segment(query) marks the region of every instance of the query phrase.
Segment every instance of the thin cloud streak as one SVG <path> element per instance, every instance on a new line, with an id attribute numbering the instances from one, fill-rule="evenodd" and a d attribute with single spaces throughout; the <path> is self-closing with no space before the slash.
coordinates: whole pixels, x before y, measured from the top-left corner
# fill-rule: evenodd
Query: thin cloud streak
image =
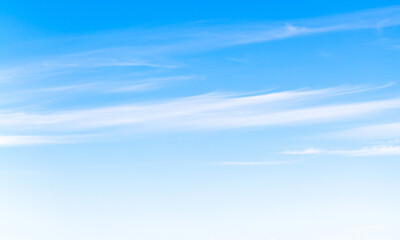
<path id="1" fill-rule="evenodd" d="M 187 76 L 178 76 L 160 77 L 156 77 L 129 81 L 119 82 L 93 82 L 80 84 L 70 85 L 65 85 L 33 89 L 22 91 L 24 94 L 35 93 L 47 93 L 76 92 L 88 92 L 109 93 L 130 92 L 134 92 L 152 90 L 160 88 L 166 85 L 174 82 L 187 80 L 192 79 L 197 77 L 193 75 L 189 75 Z"/>
<path id="2" fill-rule="evenodd" d="M 346 130 L 327 134 L 326 136 L 328 137 L 335 138 L 358 138 L 365 139 L 367 138 L 372 139 L 399 138 L 400 136 L 400 122 L 393 122 L 395 123 L 378 124 L 365 126 Z"/>
<path id="3" fill-rule="evenodd" d="M 263 162 L 220 162 L 216 163 L 216 165 L 235 166 L 251 166 L 276 165 L 280 165 L 295 164 L 299 162 L 300 161 L 265 161 Z"/>
<path id="4" fill-rule="evenodd" d="M 396 98 L 392 99 L 347 104 L 331 105 L 317 107 L 303 108 L 284 111 L 272 112 L 268 112 L 264 113 L 259 111 L 249 112 L 246 115 L 239 111 L 231 111 L 224 114 L 220 113 L 204 114 L 186 122 L 186 126 L 198 127 L 219 128 L 217 129 L 232 128 L 259 126 L 278 125 L 301 124 L 306 124 L 341 120 L 359 117 L 392 109 L 396 109 L 400 108 L 400 98 Z"/>
<path id="5" fill-rule="evenodd" d="M 354 103 L 313 106 L 307 106 L 307 101 L 345 94 L 353 93 L 356 89 L 348 87 L 346 88 L 332 88 L 316 90 L 307 90 L 287 91 L 247 96 L 212 93 L 203 95 L 157 102 L 144 103 L 71 111 L 64 111 L 44 113 L 35 113 L 4 111 L 0 114 L 0 126 L 5 129 L 11 129 L 15 131 L 44 130 L 54 131 L 91 130 L 109 127 L 125 127 L 150 131 L 159 130 L 175 131 L 188 130 L 211 130 L 260 126 L 299 124 L 306 124 L 355 118 L 387 110 L 400 108 L 400 102 L 399 98 Z"/>
<path id="6" fill-rule="evenodd" d="M 134 84 L 129 85 L 127 84 L 123 86 L 117 87 L 112 88 L 114 89 L 109 89 L 109 92 L 132 92 L 156 89 L 166 84 L 174 82 L 187 80 L 195 78 L 197 76 L 191 75 L 189 76 L 174 76 L 168 77 L 150 78 L 139 81 L 138 81 Z"/>
<path id="7" fill-rule="evenodd" d="M 104 136 L 98 135 L 79 134 L 77 135 L 54 135 L 56 136 L 50 135 L 49 136 L 43 135 L 0 135 L 0 147 L 28 146 L 37 145 L 60 144 L 67 144 L 85 142 L 92 141 L 90 142 L 97 141 L 104 141 Z"/>
<path id="8" fill-rule="evenodd" d="M 0 136 L 0 147 L 19 146 L 32 145 L 47 144 L 64 143 L 64 141 L 60 141 L 62 140 L 54 137 L 44 136 Z"/>
<path id="9" fill-rule="evenodd" d="M 337 155 L 355 157 L 379 156 L 395 156 L 400 155 L 400 146 L 394 145 L 377 145 L 379 146 L 362 147 L 364 148 L 349 150 L 327 150 L 323 149 L 311 148 L 295 151 L 286 151 L 282 154 L 291 155 Z"/>
<path id="10" fill-rule="evenodd" d="M 10 66 L 5 69 L 0 69 L 0 82 L 22 79 L 29 80 L 61 75 L 76 71 L 87 69 L 111 67 L 139 67 L 162 68 L 177 68 L 180 64 L 173 63 L 171 56 L 178 54 L 187 54 L 195 52 L 204 51 L 232 46 L 285 39 L 293 37 L 333 32 L 368 29 L 379 29 L 387 27 L 400 25 L 400 6 L 389 7 L 332 16 L 286 22 L 237 24 L 221 24 L 217 26 L 199 26 L 195 24 L 190 24 L 183 26 L 164 27 L 143 32 L 134 29 L 125 31 L 77 37 L 75 41 L 80 43 L 85 42 L 86 49 L 72 54 L 65 54 L 18 66 Z M 87 49 L 91 45 L 97 46 L 97 49 Z M 103 42 L 108 44 L 99 45 L 94 43 Z M 114 39 L 126 39 L 121 42 Z M 158 59 L 164 59 L 161 63 Z"/>
<path id="11" fill-rule="evenodd" d="M 106 57 L 96 55 L 85 57 L 80 56 L 80 54 L 71 54 L 76 57 L 66 56 L 59 56 L 60 60 L 45 60 L 18 66 L 9 66 L 6 68 L 0 69 L 0 82 L 8 82 L 12 80 L 26 80 L 30 81 L 59 76 L 93 69 L 117 67 L 138 67 L 161 68 L 175 68 L 176 66 L 172 65 L 152 63 L 148 61 L 131 60 L 127 61 L 121 61 L 118 56 L 110 57 L 112 59 L 101 59 Z"/>

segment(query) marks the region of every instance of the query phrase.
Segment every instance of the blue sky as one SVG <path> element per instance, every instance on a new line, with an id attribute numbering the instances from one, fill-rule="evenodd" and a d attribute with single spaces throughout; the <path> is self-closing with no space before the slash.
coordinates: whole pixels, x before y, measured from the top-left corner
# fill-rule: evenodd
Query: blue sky
<path id="1" fill-rule="evenodd" d="M 155 2 L 96 1 L 92 2 L 9 1 L 0 4 L 0 238 L 7 240 L 99 239 L 194 240 L 397 240 L 400 220 L 399 202 L 400 110 L 399 80 L 400 76 L 400 8 L 395 1 L 338 1 L 327 3 L 316 1 L 246 1 L 188 3 L 183 1 Z"/>

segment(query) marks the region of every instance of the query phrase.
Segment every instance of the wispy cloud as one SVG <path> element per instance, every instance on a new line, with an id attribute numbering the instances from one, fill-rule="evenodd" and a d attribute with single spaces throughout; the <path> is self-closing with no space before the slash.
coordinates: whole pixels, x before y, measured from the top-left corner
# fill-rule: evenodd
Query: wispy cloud
<path id="1" fill-rule="evenodd" d="M 35 89 L 31 89 L 23 91 L 23 93 L 44 93 L 57 92 L 55 93 L 64 92 L 68 92 L 85 91 L 96 88 L 97 83 L 86 83 L 86 84 L 66 85 L 59 86 L 47 87 Z"/>
<path id="2" fill-rule="evenodd" d="M 359 102 L 355 103 L 315 105 L 315 99 L 319 99 L 357 92 L 354 87 L 345 87 L 341 88 L 331 88 L 315 90 L 306 90 L 286 91 L 252 95 L 241 95 L 218 93 L 213 93 L 158 102 L 152 102 L 70 111 L 60 111 L 45 113 L 14 112 L 10 110 L 0 113 L 0 126 L 5 129 L 12 129 L 16 131 L 42 129 L 54 131 L 90 130 L 108 127 L 128 127 L 132 129 L 151 130 L 167 130 L 172 131 L 206 129 L 222 129 L 278 125 L 305 124 L 334 121 L 355 118 L 392 109 L 400 108 L 400 99 L 396 98 L 372 101 Z"/>
<path id="3" fill-rule="evenodd" d="M 26 146 L 35 145 L 61 144 L 65 144 L 83 142 L 92 141 L 104 141 L 104 136 L 98 135 L 78 134 L 69 134 L 67 135 L 0 135 L 0 147 Z"/>
<path id="4" fill-rule="evenodd" d="M 33 93 L 49 93 L 53 92 L 57 93 L 64 92 L 90 92 L 107 93 L 130 92 L 136 92 L 157 89 L 168 84 L 175 82 L 187 80 L 192 79 L 197 77 L 193 75 L 189 75 L 185 76 L 181 76 L 155 77 L 129 81 L 96 82 L 93 82 L 80 84 L 70 85 L 63 85 L 48 87 L 27 90 L 23 91 L 24 94 Z"/>
<path id="5" fill-rule="evenodd" d="M 175 68 L 181 66 L 171 59 L 177 54 L 189 54 L 195 52 L 238 45 L 278 40 L 294 37 L 332 32 L 367 29 L 381 29 L 387 27 L 400 25 L 400 6 L 389 7 L 345 14 L 310 19 L 294 20 L 288 22 L 250 23 L 243 24 L 227 23 L 218 23 L 211 26 L 196 24 L 166 26 L 145 31 L 136 29 L 77 37 L 68 40 L 82 46 L 82 50 L 78 48 L 75 53 L 68 52 L 54 56 L 43 57 L 35 62 L 26 63 L 16 66 L 10 66 L 0 69 L 0 81 L 8 81 L 18 79 L 32 80 L 46 77 L 57 76 L 87 69 L 121 67 Z M 66 40 L 59 41 L 64 45 Z"/>
<path id="6" fill-rule="evenodd" d="M 191 75 L 189 76 L 176 76 L 166 77 L 150 78 L 139 81 L 138 81 L 134 84 L 126 84 L 122 86 L 116 87 L 109 89 L 109 92 L 132 92 L 148 90 L 156 89 L 169 83 L 174 82 L 187 80 L 195 78 L 197 76 Z"/>
<path id="7" fill-rule="evenodd" d="M 294 164 L 300 162 L 298 161 L 273 161 L 253 162 L 249 162 L 245 161 L 247 162 L 219 162 L 215 164 L 219 165 L 236 166 L 261 166 L 266 165 L 264 166 L 273 165 L 281 165 Z"/>
<path id="8" fill-rule="evenodd" d="M 323 150 L 311 147 L 309 148 L 308 148 L 301 150 L 289 151 L 285 151 L 284 154 L 293 155 L 310 155 L 321 154 L 325 152 Z"/>
<path id="9" fill-rule="evenodd" d="M 237 93 L 213 92 L 205 94 L 164 100 L 156 99 L 145 102 L 138 102 L 124 97 L 122 105 L 119 94 L 157 89 L 171 82 L 189 79 L 193 77 L 190 73 L 174 72 L 175 68 L 186 66 L 181 56 L 209 50 L 234 46 L 330 32 L 370 29 L 381 29 L 386 27 L 400 25 L 400 6 L 390 7 L 327 17 L 279 22 L 238 24 L 234 23 L 192 24 L 168 26 L 141 31 L 133 29 L 124 31 L 81 36 L 69 39 L 77 46 L 72 53 L 60 51 L 55 54 L 41 57 L 31 62 L 23 59 L 18 64 L 0 67 L 0 81 L 12 87 L 2 88 L 1 92 L 6 104 L 17 95 L 30 94 L 43 97 L 44 101 L 57 101 L 46 97 L 52 93 L 55 98 L 64 93 L 92 92 L 98 94 L 109 93 L 107 97 L 101 96 L 96 108 L 76 108 L 74 99 L 63 98 L 67 103 L 59 104 L 57 109 L 41 106 L 39 101 L 32 111 L 18 103 L 0 111 L 0 122 L 1 134 L 34 134 L 40 132 L 52 134 L 67 134 L 77 131 L 99 131 L 106 130 L 159 131 L 212 130 L 263 126 L 279 126 L 331 122 L 358 118 L 400 108 L 400 98 L 389 98 L 372 100 L 346 101 L 335 99 L 340 95 L 357 93 L 374 89 L 363 87 L 343 87 L 312 90 L 304 89 L 267 93 Z M 119 77 L 125 74 L 146 77 L 138 81 L 125 81 Z M 397 126 L 375 126 L 372 132 L 389 132 L 389 127 L 398 127 Z M 354 129 L 352 133 L 359 131 L 360 136 L 363 129 Z M 18 81 L 32 81 L 29 85 Z M 68 106 L 71 110 L 63 110 L 63 106 Z M 152 69 L 147 73 L 140 72 Z"/>
<path id="10" fill-rule="evenodd" d="M 48 144 L 62 143 L 65 141 L 60 141 L 62 140 L 54 137 L 44 136 L 0 136 L 0 147 L 17 146 L 29 145 Z"/>
<path id="11" fill-rule="evenodd" d="M 18 80 L 31 81 L 43 79 L 87 71 L 95 69 L 100 70 L 98 69 L 121 67 L 119 68 L 136 67 L 163 68 L 174 68 L 177 66 L 159 63 L 154 63 L 147 60 L 136 60 L 132 59 L 126 60 L 120 59 L 125 57 L 118 56 L 115 52 L 112 56 L 107 56 L 109 53 L 99 51 L 94 53 L 79 53 L 56 57 L 58 59 L 45 59 L 40 61 L 14 66 L 3 67 L 0 71 L 0 82 L 8 82 L 12 80 Z M 134 58 L 133 56 L 129 58 Z"/>
<path id="12" fill-rule="evenodd" d="M 284 154 L 291 155 L 337 155 L 357 157 L 374 156 L 395 156 L 400 155 L 400 146 L 394 145 L 381 145 L 377 146 L 373 146 L 365 147 L 359 149 L 345 150 L 329 150 L 313 148 L 308 148 L 303 150 L 289 151 L 285 151 Z"/>
<path id="13" fill-rule="evenodd" d="M 327 134 L 328 137 L 341 138 L 350 138 L 371 139 L 400 138 L 400 122 L 395 122 L 393 123 L 380 124 L 370 125 L 364 126 L 350 129 L 336 132 Z"/>

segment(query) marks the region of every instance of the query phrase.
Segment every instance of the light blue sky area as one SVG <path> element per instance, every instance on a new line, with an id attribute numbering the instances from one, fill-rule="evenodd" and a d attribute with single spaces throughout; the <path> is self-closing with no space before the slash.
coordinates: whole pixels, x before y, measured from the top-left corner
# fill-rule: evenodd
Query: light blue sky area
<path id="1" fill-rule="evenodd" d="M 165 3 L 87 2 L 14 1 L 0 5 L 0 240 L 127 239 L 226 240 L 398 240 L 400 224 L 399 164 L 400 150 L 400 58 L 400 7 L 393 1 L 361 1 L 326 3 L 314 1 L 290 1 L 275 3 L 248 1 L 187 3 L 179 1 Z"/>

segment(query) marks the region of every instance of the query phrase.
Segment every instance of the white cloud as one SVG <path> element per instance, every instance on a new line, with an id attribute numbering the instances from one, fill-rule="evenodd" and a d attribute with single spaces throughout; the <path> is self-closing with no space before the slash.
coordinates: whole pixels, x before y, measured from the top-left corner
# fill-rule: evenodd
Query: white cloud
<path id="1" fill-rule="evenodd" d="M 162 68 L 175 68 L 176 66 L 170 64 L 154 63 L 150 61 L 140 60 L 128 60 L 124 61 L 120 56 L 113 54 L 115 56 L 103 56 L 101 52 L 92 53 L 88 55 L 87 53 L 79 53 L 67 55 L 62 55 L 55 59 L 49 59 L 16 66 L 7 66 L 6 68 L 0 69 L 0 82 L 8 82 L 14 80 L 38 80 L 51 77 L 74 73 L 97 68 L 116 67 L 139 67 Z"/>
<path id="2" fill-rule="evenodd" d="M 52 137 L 40 136 L 0 136 L 0 147 L 13 146 L 29 145 L 46 144 L 56 143 L 60 143 L 62 142 Z"/>
<path id="3" fill-rule="evenodd" d="M 94 82 L 72 85 L 63 85 L 59 86 L 47 87 L 22 91 L 23 94 L 36 93 L 46 93 L 53 92 L 57 93 L 64 92 L 77 92 L 81 91 L 88 92 L 88 91 L 104 93 L 132 92 L 151 90 L 159 88 L 169 83 L 187 80 L 197 77 L 193 75 L 181 76 L 155 77 L 128 81 L 100 82 Z"/>
<path id="4" fill-rule="evenodd" d="M 321 154 L 325 152 L 323 150 L 311 147 L 312 148 L 303 149 L 305 150 L 290 151 L 286 151 L 283 153 L 290 155 L 308 155 Z"/>
<path id="5" fill-rule="evenodd" d="M 332 16 L 288 22 L 236 24 L 217 24 L 213 26 L 190 24 L 180 27 L 176 25 L 147 31 L 134 29 L 118 32 L 88 35 L 68 39 L 78 45 L 82 45 L 86 48 L 81 52 L 61 54 L 57 56 L 40 59 L 34 62 L 17 66 L 8 66 L 0 70 L 0 82 L 21 79 L 38 79 L 51 76 L 56 76 L 80 70 L 109 67 L 140 67 L 163 68 L 175 68 L 182 64 L 174 63 L 171 59 L 171 55 L 184 52 L 185 54 L 212 49 L 259 42 L 271 41 L 305 35 L 364 29 L 379 29 L 387 27 L 400 25 L 400 6 L 383 8 Z M 60 43 L 65 44 L 65 39 Z"/>
<path id="6" fill-rule="evenodd" d="M 392 145 L 380 145 L 378 146 L 374 146 L 364 147 L 359 149 L 347 150 L 330 150 L 310 148 L 308 149 L 296 151 L 285 151 L 284 154 L 293 155 L 339 155 L 356 157 L 369 156 L 395 156 L 400 155 L 400 146 Z"/>
<path id="7" fill-rule="evenodd" d="M 133 92 L 146 90 L 150 90 L 158 88 L 163 85 L 173 82 L 186 80 L 195 78 L 197 76 L 189 75 L 187 76 L 176 76 L 166 77 L 150 78 L 138 81 L 134 84 L 130 85 L 126 84 L 122 86 L 116 87 L 109 89 L 109 92 Z"/>
<path id="8" fill-rule="evenodd" d="M 60 111 L 44 113 L 32 113 L 16 111 L 3 111 L 0 115 L 0 126 L 7 129 L 34 130 L 70 131 L 74 129 L 88 130 L 109 127 L 126 126 L 134 129 L 161 130 L 225 129 L 258 126 L 297 124 L 307 124 L 319 122 L 327 122 L 358 117 L 391 109 L 400 108 L 400 98 L 354 103 L 310 106 L 298 105 L 303 102 L 307 104 L 307 100 L 313 100 L 329 96 L 352 93 L 355 88 L 327 88 L 329 89 L 287 91 L 253 95 L 234 95 L 213 93 L 158 102 L 153 102 L 71 111 Z"/>
<path id="9" fill-rule="evenodd" d="M 0 147 L 24 146 L 31 145 L 57 144 L 75 143 L 80 142 L 84 142 L 89 140 L 92 141 L 100 141 L 104 140 L 103 136 L 98 134 L 99 135 L 92 135 L 84 134 L 74 135 L 49 135 L 48 136 L 44 135 L 0 135 Z"/>
<path id="10" fill-rule="evenodd" d="M 294 164 L 298 162 L 299 161 L 266 161 L 262 162 L 219 162 L 216 164 L 220 165 L 224 165 L 241 166 L 252 166 L 269 165 L 279 165 Z"/>
<path id="11" fill-rule="evenodd" d="M 376 139 L 399 138 L 400 136 L 400 123 L 398 122 L 393 122 L 395 123 L 391 123 L 371 125 L 355 128 L 328 134 L 327 136 L 329 137 L 340 138 L 347 138 Z"/>

